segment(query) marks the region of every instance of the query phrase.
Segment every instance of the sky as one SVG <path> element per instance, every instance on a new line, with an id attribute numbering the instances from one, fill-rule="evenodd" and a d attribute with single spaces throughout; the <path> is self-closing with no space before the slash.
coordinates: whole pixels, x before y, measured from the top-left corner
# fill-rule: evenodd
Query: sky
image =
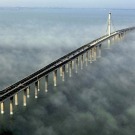
<path id="1" fill-rule="evenodd" d="M 129 8 L 134 9 L 135 2 L 134 0 L 130 0 L 130 2 L 127 0 L 123 0 L 125 1 L 121 0 L 117 1 L 111 0 L 82 0 L 84 1 L 80 0 L 63 0 L 65 1 L 61 0 L 11 0 L 13 1 L 9 0 L 0 0 L 0 6 L 3 7 L 14 7 L 19 6 L 19 7 L 23 6 L 28 7 L 69 7 L 74 8 L 72 7 L 81 8 L 124 8 L 128 9 Z"/>

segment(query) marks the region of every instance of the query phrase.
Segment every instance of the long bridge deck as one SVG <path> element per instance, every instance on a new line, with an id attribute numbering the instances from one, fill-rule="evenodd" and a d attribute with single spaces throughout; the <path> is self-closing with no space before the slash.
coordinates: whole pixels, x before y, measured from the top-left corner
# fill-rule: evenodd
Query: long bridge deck
<path id="1" fill-rule="evenodd" d="M 16 93 L 25 89 L 32 83 L 36 82 L 39 79 L 44 76 L 46 76 L 57 69 L 71 61 L 79 56 L 83 54 L 92 48 L 99 45 L 103 42 L 109 39 L 118 35 L 118 36 L 124 34 L 124 33 L 132 30 L 135 29 L 135 27 L 131 27 L 129 28 L 128 28 L 116 31 L 112 33 L 111 34 L 110 36 L 106 35 L 99 38 L 91 42 L 86 44 L 75 50 L 62 57 L 48 65 L 34 73 L 28 76 L 12 85 L 4 89 L 5 90 L 0 91 L 0 102 L 2 102 L 7 99 L 14 96 Z"/>

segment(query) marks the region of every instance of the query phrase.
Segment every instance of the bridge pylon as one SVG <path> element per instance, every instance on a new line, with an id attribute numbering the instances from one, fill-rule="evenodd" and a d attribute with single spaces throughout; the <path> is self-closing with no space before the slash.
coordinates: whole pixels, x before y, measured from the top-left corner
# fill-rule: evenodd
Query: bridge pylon
<path id="1" fill-rule="evenodd" d="M 110 37 L 111 33 L 111 13 L 110 11 L 108 18 L 108 34 Z"/>
<path id="2" fill-rule="evenodd" d="M 110 36 L 111 36 L 111 13 L 110 11 L 108 18 L 108 22 L 107 31 L 107 35 Z M 108 49 L 110 49 L 111 41 L 112 40 L 108 39 Z"/>

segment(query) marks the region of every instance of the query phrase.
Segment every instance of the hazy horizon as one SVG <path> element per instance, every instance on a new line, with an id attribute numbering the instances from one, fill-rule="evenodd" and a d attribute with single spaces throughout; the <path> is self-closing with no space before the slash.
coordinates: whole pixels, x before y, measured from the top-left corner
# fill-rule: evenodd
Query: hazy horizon
<path id="1" fill-rule="evenodd" d="M 65 7 L 72 8 L 76 7 L 85 8 L 83 7 L 88 8 L 127 8 L 134 9 L 135 2 L 134 0 L 130 0 L 130 2 L 127 0 L 123 0 L 125 1 L 121 0 L 117 1 L 111 0 L 107 1 L 109 0 L 102 0 L 104 1 L 98 0 L 90 0 L 92 1 L 86 0 L 73 0 L 75 1 L 71 0 L 64 0 L 66 1 L 60 0 L 44 0 L 46 1 L 42 0 L 13 0 L 14 1 L 8 0 L 1 0 L 0 3 L 1 6 L 16 7 L 16 6 L 18 7 L 25 6 L 32 7 L 36 6 L 41 7 Z"/>
<path id="2" fill-rule="evenodd" d="M 32 9 L 37 8 L 44 8 L 57 9 L 97 9 L 110 10 L 135 10 L 135 8 L 126 8 L 116 7 L 118 8 L 114 7 L 110 8 L 106 7 L 53 7 L 49 6 L 51 7 L 43 6 L 0 6 L 0 8 L 28 8 Z"/>

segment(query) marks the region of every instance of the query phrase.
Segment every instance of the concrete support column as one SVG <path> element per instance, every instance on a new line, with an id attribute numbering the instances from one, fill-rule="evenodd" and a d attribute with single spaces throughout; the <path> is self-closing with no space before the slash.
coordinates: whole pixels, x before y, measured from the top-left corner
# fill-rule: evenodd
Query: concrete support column
<path id="1" fill-rule="evenodd" d="M 31 97 L 30 96 L 30 86 L 28 86 L 27 89 L 27 98 Z"/>
<path id="2" fill-rule="evenodd" d="M 24 89 L 23 94 L 23 106 L 26 106 L 27 105 L 26 101 L 26 97 L 27 93 L 26 94 L 27 90 L 28 89 Z"/>
<path id="3" fill-rule="evenodd" d="M 83 53 L 81 59 L 82 57 L 82 63 L 84 63 L 84 56 Z"/>
<path id="4" fill-rule="evenodd" d="M 124 33 L 121 33 L 121 39 L 125 38 L 124 37 Z"/>
<path id="5" fill-rule="evenodd" d="M 114 37 L 114 42 L 116 38 L 116 34 Z"/>
<path id="6" fill-rule="evenodd" d="M 18 93 L 16 93 L 15 96 L 15 104 L 17 107 L 18 103 Z"/>
<path id="7" fill-rule="evenodd" d="M 125 36 L 125 32 L 123 32 L 123 39 Z"/>
<path id="8" fill-rule="evenodd" d="M 118 33 L 116 36 L 115 34 L 115 38 L 117 41 L 119 37 Z"/>
<path id="9" fill-rule="evenodd" d="M 97 53 L 97 47 L 95 45 L 94 50 L 94 61 L 96 61 Z"/>
<path id="10" fill-rule="evenodd" d="M 116 35 L 114 37 L 116 41 L 118 39 L 118 35 Z"/>
<path id="11" fill-rule="evenodd" d="M 69 77 L 72 77 L 72 61 L 70 61 L 69 64 Z"/>
<path id="12" fill-rule="evenodd" d="M 37 88 L 39 92 L 40 90 L 40 80 L 38 80 L 37 83 Z"/>
<path id="13" fill-rule="evenodd" d="M 76 68 L 75 72 L 78 73 L 78 58 L 76 58 L 76 62 L 75 66 Z"/>
<path id="14" fill-rule="evenodd" d="M 86 60 L 86 66 L 88 66 L 88 50 L 86 53 L 86 57 L 85 62 Z"/>
<path id="15" fill-rule="evenodd" d="M 10 100 L 10 115 L 13 115 L 13 97 L 11 97 Z"/>
<path id="16" fill-rule="evenodd" d="M 35 98 L 38 98 L 38 82 L 35 82 Z"/>
<path id="17" fill-rule="evenodd" d="M 62 67 L 60 67 L 60 76 L 62 76 Z"/>
<path id="18" fill-rule="evenodd" d="M 62 68 L 62 81 L 65 81 L 65 64 Z"/>
<path id="19" fill-rule="evenodd" d="M 54 86 L 57 86 L 57 71 L 56 69 L 53 73 Z"/>
<path id="20" fill-rule="evenodd" d="M 80 59 L 78 55 L 77 59 L 78 61 L 78 67 L 79 65 Z"/>
<path id="21" fill-rule="evenodd" d="M 74 69 L 74 60 L 72 60 L 72 69 Z"/>
<path id="22" fill-rule="evenodd" d="M 93 46 L 92 51 L 92 61 L 94 61 L 94 56 L 95 56 L 94 52 L 95 50 Z"/>
<path id="23" fill-rule="evenodd" d="M 67 68 L 69 68 L 69 64 L 67 62 L 66 66 L 66 70 L 67 74 L 69 69 Z"/>
<path id="24" fill-rule="evenodd" d="M 110 49 L 111 41 L 112 40 L 108 39 L 108 49 Z"/>
<path id="25" fill-rule="evenodd" d="M 119 39 L 119 35 L 118 33 L 116 38 L 117 38 L 118 41 Z"/>
<path id="26" fill-rule="evenodd" d="M 81 69 L 83 69 L 83 53 L 81 56 Z"/>
<path id="27" fill-rule="evenodd" d="M 115 36 L 114 37 L 113 35 L 112 40 L 115 41 Z"/>
<path id="28" fill-rule="evenodd" d="M 121 38 L 121 34 L 119 34 L 119 38 Z"/>
<path id="29" fill-rule="evenodd" d="M 121 40 L 123 36 L 123 35 L 121 32 Z"/>
<path id="30" fill-rule="evenodd" d="M 1 107 L 1 114 L 4 114 L 4 102 L 2 102 L 0 103 Z"/>
<path id="31" fill-rule="evenodd" d="M 48 92 L 48 76 L 49 75 L 45 76 L 45 92 Z"/>
<path id="32" fill-rule="evenodd" d="M 100 59 L 101 55 L 101 43 L 99 46 L 99 50 L 98 48 L 99 52 L 98 55 L 100 56 L 98 56 Z"/>
<path id="33" fill-rule="evenodd" d="M 92 63 L 92 47 L 90 50 L 90 63 Z"/>

